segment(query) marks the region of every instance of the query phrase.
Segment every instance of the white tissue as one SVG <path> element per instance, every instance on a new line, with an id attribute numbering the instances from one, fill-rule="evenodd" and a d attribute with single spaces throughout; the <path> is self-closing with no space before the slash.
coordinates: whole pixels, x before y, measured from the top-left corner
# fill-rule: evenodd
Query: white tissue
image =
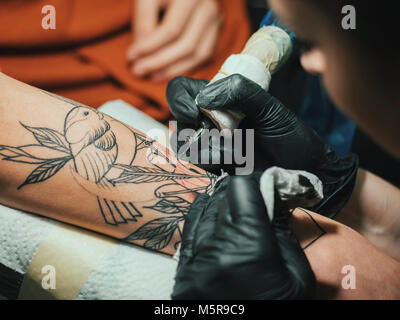
<path id="1" fill-rule="evenodd" d="M 36 252 L 40 244 L 57 224 L 55 221 L 26 213 L 0 205 L 0 263 L 20 273 L 25 273 L 35 252 Z"/>
<path id="2" fill-rule="evenodd" d="M 275 190 L 277 190 L 282 201 L 287 203 L 290 208 L 294 208 L 298 206 L 307 208 L 315 205 L 323 199 L 323 186 L 318 177 L 308 172 L 300 170 L 290 170 L 277 167 L 272 167 L 266 170 L 265 170 L 260 179 L 260 188 L 267 210 L 271 222 L 273 218 L 274 208 L 274 196 Z M 311 185 L 304 185 L 300 183 L 300 176 L 307 178 Z"/>

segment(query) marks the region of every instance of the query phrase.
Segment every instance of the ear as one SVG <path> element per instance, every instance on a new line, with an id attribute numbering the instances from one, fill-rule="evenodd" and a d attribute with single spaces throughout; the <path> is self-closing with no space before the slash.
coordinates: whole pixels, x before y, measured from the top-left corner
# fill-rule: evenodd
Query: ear
<path id="1" fill-rule="evenodd" d="M 313 48 L 308 51 L 302 54 L 300 60 L 303 67 L 306 71 L 312 74 L 322 74 L 325 72 L 326 66 L 326 58 L 324 53 L 321 49 L 317 48 Z"/>

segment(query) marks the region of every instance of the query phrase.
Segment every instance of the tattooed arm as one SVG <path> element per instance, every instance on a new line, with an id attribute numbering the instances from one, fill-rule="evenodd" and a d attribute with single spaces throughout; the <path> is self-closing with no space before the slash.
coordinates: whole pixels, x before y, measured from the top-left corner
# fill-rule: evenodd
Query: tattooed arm
<path id="1" fill-rule="evenodd" d="M 179 241 L 185 215 L 198 193 L 209 192 L 213 185 L 215 177 L 192 165 L 178 160 L 166 149 L 143 134 L 91 108 L 37 89 L 12 79 L 0 73 L 0 167 L 0 202 L 8 206 L 36 213 L 138 244 L 147 248 L 173 254 Z"/>

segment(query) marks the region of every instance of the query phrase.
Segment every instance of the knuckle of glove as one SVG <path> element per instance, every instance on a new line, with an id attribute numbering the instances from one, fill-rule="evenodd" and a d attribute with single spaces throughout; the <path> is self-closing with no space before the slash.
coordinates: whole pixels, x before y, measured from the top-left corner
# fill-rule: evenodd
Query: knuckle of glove
<path id="1" fill-rule="evenodd" d="M 260 108 L 260 112 L 256 117 L 263 120 L 263 133 L 273 135 L 284 135 L 293 131 L 297 124 L 299 120 L 294 113 L 280 103 L 276 98 L 270 96 L 266 103 L 267 107 L 265 108 Z"/>
<path id="2" fill-rule="evenodd" d="M 251 80 L 239 74 L 235 74 L 230 77 L 229 86 L 227 91 L 232 107 L 238 108 L 247 115 L 250 119 L 255 120 L 263 119 L 262 116 L 265 108 L 264 107 L 266 104 L 268 107 L 268 102 L 272 98 L 276 100 L 259 85 Z"/>
<path id="3" fill-rule="evenodd" d="M 166 92 L 166 96 L 169 108 L 170 108 L 171 112 L 175 110 L 176 103 L 176 99 L 181 95 L 182 87 L 182 78 L 184 77 L 176 77 L 169 82 L 167 86 Z"/>
<path id="4" fill-rule="evenodd" d="M 196 107 L 189 104 L 186 97 L 178 97 L 175 101 L 174 105 L 170 105 L 170 110 L 175 119 L 179 122 L 181 122 L 181 126 L 180 126 L 182 129 L 182 124 L 197 125 L 201 115 L 199 109 Z"/>
<path id="5" fill-rule="evenodd" d="M 200 112 L 195 102 L 195 97 L 199 91 L 207 85 L 208 81 L 206 80 L 199 80 L 188 78 L 183 76 L 179 76 L 169 81 L 167 88 L 167 93 L 166 93 L 168 105 L 173 116 L 179 121 L 190 124 L 197 124 L 200 117 Z"/>
<path id="6" fill-rule="evenodd" d="M 177 90 L 178 87 L 181 87 L 183 82 L 187 80 L 187 78 L 183 76 L 178 76 L 169 81 L 166 91 L 167 91 L 167 98 L 172 96 Z"/>

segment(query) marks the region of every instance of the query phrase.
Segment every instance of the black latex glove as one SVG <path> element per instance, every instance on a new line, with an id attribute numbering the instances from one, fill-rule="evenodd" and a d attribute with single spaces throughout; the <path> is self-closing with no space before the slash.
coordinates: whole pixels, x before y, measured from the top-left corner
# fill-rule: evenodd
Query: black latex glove
<path id="1" fill-rule="evenodd" d="M 246 118 L 241 125 L 242 128 L 253 128 L 255 132 L 256 168 L 262 170 L 273 165 L 288 169 L 299 169 L 309 171 L 320 178 L 324 186 L 324 200 L 315 207 L 311 209 L 326 216 L 331 217 L 335 216 L 345 204 L 351 195 L 354 186 L 358 165 L 358 158 L 353 153 L 344 158 L 338 157 L 331 147 L 324 143 L 315 132 L 279 101 L 264 90 L 258 84 L 240 75 L 236 74 L 206 86 L 207 82 L 180 77 L 172 80 L 167 89 L 167 96 L 171 111 L 180 124 L 178 129 L 189 124 L 193 127 L 197 127 L 202 115 L 195 103 L 204 108 L 222 110 L 226 109 L 239 110 L 245 114 Z"/>
<path id="2" fill-rule="evenodd" d="M 208 125 L 214 127 L 211 121 L 204 116 L 196 105 L 195 100 L 197 94 L 210 82 L 206 80 L 198 80 L 181 76 L 175 78 L 169 82 L 167 89 L 167 98 L 170 109 L 177 123 L 177 127 L 171 137 L 171 145 L 178 158 L 182 158 L 197 165 L 205 170 L 219 175 L 222 169 L 233 175 L 232 165 L 223 165 L 224 145 L 224 140 L 217 147 L 213 145 L 213 140 L 209 139 L 209 147 L 201 149 L 199 144 L 195 154 L 191 154 L 185 147 L 189 138 L 192 136 L 190 133 L 186 134 L 184 129 L 189 129 L 198 130 L 201 125 Z M 205 154 L 205 158 L 209 159 L 206 163 L 201 161 L 201 157 Z M 218 157 L 212 165 L 213 156 Z"/>
<path id="3" fill-rule="evenodd" d="M 308 299 L 315 297 L 315 278 L 308 261 L 299 243 L 288 225 L 289 212 L 276 195 L 274 203 L 274 220 L 270 222 L 259 187 L 260 174 L 253 174 L 249 176 L 228 177 L 220 183 L 211 197 L 205 194 L 199 195 L 187 216 L 183 232 L 181 249 L 175 284 L 172 299 Z"/>

